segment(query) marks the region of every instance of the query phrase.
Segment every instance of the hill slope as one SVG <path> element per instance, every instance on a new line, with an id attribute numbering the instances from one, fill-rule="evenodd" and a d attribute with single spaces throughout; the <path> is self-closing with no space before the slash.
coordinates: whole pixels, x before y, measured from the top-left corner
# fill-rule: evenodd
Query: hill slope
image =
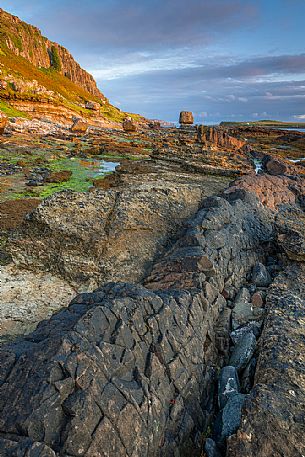
<path id="1" fill-rule="evenodd" d="M 31 117 L 31 113 L 54 114 L 57 106 L 61 106 L 61 120 L 65 117 L 70 119 L 72 114 L 80 114 L 85 117 L 94 118 L 98 117 L 117 122 L 121 122 L 125 116 L 120 110 L 111 105 L 107 99 L 99 90 L 93 77 L 76 62 L 68 50 L 56 43 L 52 42 L 42 35 L 39 29 L 22 21 L 18 18 L 0 9 L 0 109 L 11 116 L 26 115 Z M 95 109 L 86 109 L 87 102 L 94 102 Z"/>

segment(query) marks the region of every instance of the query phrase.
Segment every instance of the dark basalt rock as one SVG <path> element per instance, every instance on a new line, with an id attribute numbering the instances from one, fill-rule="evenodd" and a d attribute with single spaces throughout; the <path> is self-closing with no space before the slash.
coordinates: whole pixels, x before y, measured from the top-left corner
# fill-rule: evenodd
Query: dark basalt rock
<path id="1" fill-rule="evenodd" d="M 222 423 L 223 425 L 221 437 L 223 438 L 232 435 L 237 430 L 240 425 L 241 417 L 241 411 L 245 401 L 246 396 L 242 394 L 237 394 L 234 396 L 230 397 L 222 413 Z"/>
<path id="2" fill-rule="evenodd" d="M 13 344 L 4 346 L 0 351 L 0 413 L 1 445 L 6 440 L 16 441 L 16 454 L 44 445 L 57 455 L 90 457 L 95 456 L 196 456 L 201 454 L 200 441 L 196 437 L 205 430 L 213 412 L 212 398 L 215 370 L 228 357 L 230 314 L 225 298 L 221 294 L 229 277 L 232 288 L 239 289 L 251 269 L 264 255 L 264 242 L 273 238 L 270 212 L 262 207 L 254 197 L 230 203 L 223 199 L 215 199 L 215 206 L 198 212 L 197 216 L 186 225 L 184 234 L 155 265 L 145 283 L 146 287 L 125 283 L 110 283 L 91 294 L 82 294 L 74 299 L 70 306 L 39 325 L 35 332 Z M 222 439 L 235 429 L 242 396 L 235 401 L 224 407 Z"/>
<path id="3" fill-rule="evenodd" d="M 295 261 L 305 262 L 305 214 L 303 210 L 290 206 L 286 206 L 281 209 L 276 218 L 277 241 L 279 245 L 291 260 L 297 260 Z"/>
<path id="4" fill-rule="evenodd" d="M 245 406 L 240 428 L 237 433 L 228 439 L 227 457 L 281 457 L 300 457 L 305 454 L 304 433 L 305 389 L 304 380 L 305 353 L 304 328 L 305 267 L 304 263 L 292 263 L 277 278 L 269 290 L 266 301 L 268 312 L 260 342 L 260 349 L 255 378 L 255 386 Z"/>
<path id="5" fill-rule="evenodd" d="M 220 409 L 223 409 L 227 402 L 229 398 L 239 392 L 240 387 L 239 382 L 237 371 L 235 367 L 231 366 L 227 366 L 222 368 L 218 381 L 218 404 Z"/>
<path id="6" fill-rule="evenodd" d="M 268 271 L 265 266 L 261 263 L 259 263 L 253 268 L 252 275 L 252 281 L 256 286 L 261 287 L 265 287 L 269 286 L 272 280 L 270 275 Z"/>
<path id="7" fill-rule="evenodd" d="M 245 368 L 250 360 L 254 352 L 256 345 L 256 338 L 252 332 L 246 332 L 240 339 L 234 348 L 232 354 L 230 358 L 229 364 L 236 368 L 239 372 L 240 371 Z"/>

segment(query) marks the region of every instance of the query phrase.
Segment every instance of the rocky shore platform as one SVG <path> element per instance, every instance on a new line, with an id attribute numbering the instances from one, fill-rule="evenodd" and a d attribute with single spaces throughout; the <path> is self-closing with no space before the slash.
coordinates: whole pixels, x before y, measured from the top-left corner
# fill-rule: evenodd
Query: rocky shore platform
<path id="1" fill-rule="evenodd" d="M 1 217 L 0 318 L 1 339 L 0 354 L 0 455 L 4 457 L 190 457 L 283 457 L 301 457 L 305 455 L 304 430 L 305 386 L 304 382 L 305 244 L 305 167 L 284 159 L 276 152 L 254 146 L 260 133 L 255 130 L 252 143 L 245 140 L 242 130 L 201 127 L 184 127 L 180 129 L 145 129 L 127 133 L 97 129 L 83 136 L 70 137 L 70 143 L 79 145 L 79 153 L 114 152 L 117 146 L 127 153 L 113 174 L 93 181 L 89 192 L 64 191 L 36 201 L 14 220 Z M 1 140 L 9 149 L 17 137 L 11 132 Z M 139 151 L 139 160 L 128 160 L 129 148 Z M 0 203 L 0 213 L 6 214 L 7 201 Z M 260 160 L 260 172 L 255 173 L 255 160 Z"/>

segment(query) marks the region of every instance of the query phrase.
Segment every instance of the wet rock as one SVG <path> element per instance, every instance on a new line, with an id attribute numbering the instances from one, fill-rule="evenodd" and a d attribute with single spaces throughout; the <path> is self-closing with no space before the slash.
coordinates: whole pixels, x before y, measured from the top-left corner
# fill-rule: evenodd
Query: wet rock
<path id="1" fill-rule="evenodd" d="M 51 170 L 47 168 L 43 167 L 37 167 L 39 168 L 34 168 L 28 177 L 28 181 L 26 183 L 27 186 L 36 187 L 34 186 L 39 186 L 44 184 L 51 173 Z"/>
<path id="2" fill-rule="evenodd" d="M 242 287 L 239 291 L 236 296 L 235 301 L 236 304 L 241 303 L 245 303 L 250 301 L 250 294 L 249 290 L 245 287 Z"/>
<path id="3" fill-rule="evenodd" d="M 271 158 L 266 162 L 265 163 L 265 167 L 268 173 L 272 175 L 284 175 L 287 171 L 287 167 L 285 163 L 279 160 Z"/>
<path id="4" fill-rule="evenodd" d="M 232 313 L 232 326 L 233 330 L 235 330 L 242 326 L 247 324 L 252 321 L 260 320 L 263 316 L 263 310 L 259 308 L 254 308 L 251 303 L 247 302 L 239 302 L 235 304 Z"/>
<path id="5" fill-rule="evenodd" d="M 123 127 L 124 131 L 129 132 L 136 132 L 137 130 L 137 126 L 135 122 L 133 121 L 131 117 L 128 117 L 124 119 L 123 123 Z"/>
<path id="6" fill-rule="evenodd" d="M 18 164 L 0 163 L 0 177 L 3 176 L 9 176 L 20 172 L 22 169 Z"/>
<path id="7" fill-rule="evenodd" d="M 221 457 L 221 453 L 220 453 L 214 440 L 210 438 L 208 438 L 205 443 L 204 449 L 206 454 L 206 457 Z"/>
<path id="8" fill-rule="evenodd" d="M 72 171 L 68 170 L 61 170 L 63 171 L 51 172 L 46 178 L 46 182 L 51 183 L 59 183 L 67 181 L 72 177 Z"/>
<path id="9" fill-rule="evenodd" d="M 241 417 L 242 409 L 246 399 L 246 395 L 238 393 L 228 399 L 227 403 L 222 411 L 219 416 L 219 421 L 217 433 L 217 437 L 216 442 L 224 443 L 225 439 L 234 434 L 238 429 L 240 425 L 241 421 Z"/>
<path id="10" fill-rule="evenodd" d="M 233 350 L 229 362 L 230 365 L 236 368 L 238 372 L 239 372 L 245 368 L 253 355 L 256 347 L 256 338 L 252 332 L 247 332 L 239 339 L 237 343 L 233 348 Z"/>
<path id="11" fill-rule="evenodd" d="M 265 266 L 261 263 L 257 263 L 254 267 L 252 271 L 252 275 L 251 279 L 254 284 L 259 287 L 268 287 L 270 284 L 272 280 L 270 275 L 268 271 Z"/>
<path id="12" fill-rule="evenodd" d="M 80 118 L 76 118 L 71 127 L 71 132 L 77 133 L 81 133 L 85 134 L 87 132 L 89 125 L 86 121 Z"/>
<path id="13" fill-rule="evenodd" d="M 235 367 L 231 366 L 227 366 L 221 369 L 218 381 L 218 404 L 220 409 L 223 409 L 227 402 L 229 398 L 239 392 L 239 381 L 237 371 Z"/>
<path id="14" fill-rule="evenodd" d="M 191 125 L 194 123 L 194 119 L 193 114 L 192 112 L 182 111 L 181 113 L 180 111 L 179 122 L 180 124 L 185 125 Z"/>
<path id="15" fill-rule="evenodd" d="M 247 333 L 252 332 L 255 336 L 256 338 L 260 335 L 261 331 L 261 322 L 253 321 L 249 322 L 249 323 L 242 327 L 240 327 L 230 333 L 230 337 L 234 345 L 238 343 L 242 336 L 243 336 Z"/>
<path id="16" fill-rule="evenodd" d="M 257 360 L 253 357 L 248 364 L 242 374 L 241 379 L 241 389 L 243 393 L 250 393 L 250 391 L 253 385 L 254 378 Z"/>

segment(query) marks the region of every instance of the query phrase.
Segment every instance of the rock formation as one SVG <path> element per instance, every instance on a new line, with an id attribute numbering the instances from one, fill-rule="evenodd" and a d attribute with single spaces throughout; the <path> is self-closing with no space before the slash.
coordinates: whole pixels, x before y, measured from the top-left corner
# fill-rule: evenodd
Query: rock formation
<path id="1" fill-rule="evenodd" d="M 123 127 L 124 131 L 129 132 L 135 132 L 137 129 L 136 125 L 130 117 L 128 117 L 124 119 L 123 123 Z"/>
<path id="2" fill-rule="evenodd" d="M 11 243 L 11 252 L 17 264 L 30 269 L 52 271 L 78 284 L 85 283 L 99 284 L 104 281 L 115 280 L 139 281 L 149 269 L 155 257 L 161 254 L 169 239 L 174 237 L 186 219 L 195 214 L 203 197 L 219 192 L 226 186 L 227 181 L 187 172 L 175 167 L 163 168 L 149 164 L 151 175 L 148 171 L 143 184 L 143 174 L 137 175 L 132 174 L 128 179 L 121 182 L 118 187 L 104 191 L 95 190 L 87 194 L 68 192 L 57 194 L 43 202 L 27 219 L 18 233 L 16 232 Z"/>
<path id="3" fill-rule="evenodd" d="M 75 119 L 72 126 L 71 125 L 71 130 L 72 132 L 81 133 L 86 133 L 88 129 L 89 125 L 84 119 L 78 118 L 76 119 Z"/>
<path id="4" fill-rule="evenodd" d="M 199 139 L 203 144 L 203 146 L 213 149 L 238 150 L 245 146 L 246 142 L 230 135 L 227 130 L 222 128 L 216 127 L 206 127 L 202 125 L 198 127 L 198 135 Z"/>
<path id="5" fill-rule="evenodd" d="M 179 122 L 182 125 L 191 125 L 194 123 L 194 119 L 193 114 L 192 112 L 182 111 L 181 113 L 180 111 Z"/>
<path id="6" fill-rule="evenodd" d="M 253 196 L 244 194 L 242 199 L 231 198 L 231 203 L 221 198 L 205 199 L 203 208 L 189 224 L 185 233 L 155 267 L 145 282 L 146 287 L 123 283 L 111 283 L 91 294 L 81 294 L 73 300 L 69 308 L 53 316 L 51 320 L 41 323 L 36 331 L 21 341 L 1 349 L 0 414 L 1 431 L 0 446 L 4 456 L 12 453 L 37 451 L 37 455 L 74 455 L 85 456 L 128 455 L 143 456 L 200 455 L 202 445 L 197 432 L 205 429 L 213 412 L 212 389 L 215 367 L 228 358 L 228 327 L 230 318 L 223 292 L 224 288 L 239 288 L 256 261 L 264 258 L 264 246 L 273 236 L 270 221 L 271 214 Z M 234 238 L 236 232 L 243 234 Z"/>
<path id="7" fill-rule="evenodd" d="M 26 59 L 37 67 L 50 68 L 54 67 L 54 59 L 58 54 L 59 62 L 58 70 L 76 84 L 82 87 L 91 94 L 105 100 L 104 96 L 98 89 L 93 77 L 84 70 L 79 65 L 65 48 L 53 42 L 42 36 L 38 28 L 25 23 L 18 18 L 0 9 L 0 28 L 4 36 L 4 40 L 3 44 L 16 55 Z"/>
<path id="8" fill-rule="evenodd" d="M 304 433 L 305 387 L 303 378 L 304 362 L 304 327 L 302 321 L 304 315 L 305 279 L 305 265 L 296 263 L 289 266 L 286 270 L 278 276 L 267 295 L 267 316 L 262 336 L 260 341 L 259 356 L 255 377 L 255 385 L 250 397 L 246 402 L 240 429 L 228 441 L 227 457 L 235 457 L 239 456 L 248 457 L 279 457 L 283 455 L 287 457 L 301 457 L 305 452 Z"/>
<path id="9" fill-rule="evenodd" d="M 2 135 L 3 134 L 8 121 L 7 117 L 4 114 L 0 112 L 0 135 Z"/>
<path id="10" fill-rule="evenodd" d="M 224 128 L 147 129 L 139 124 L 136 132 L 88 130 L 86 135 L 73 133 L 68 129 L 48 130 L 39 144 L 44 149 L 54 134 L 60 155 L 66 147 L 73 158 L 83 156 L 86 151 L 99 155 L 110 151 L 146 155 L 141 161 L 122 161 L 116 172 L 104 181 L 104 190 L 91 189 L 89 193 L 61 192 L 46 199 L 21 222 L 16 222 L 0 251 L 15 262 L 1 269 L 0 316 L 1 341 L 11 340 L 0 348 L 0 456 L 101 457 L 202 457 L 244 456 L 276 457 L 305 455 L 302 439 L 305 398 L 302 376 L 304 345 L 301 323 L 304 312 L 304 216 L 305 188 L 302 168 L 274 156 L 260 154 L 263 174 L 255 175 L 252 152 L 239 136 Z M 70 173 L 51 171 L 51 167 L 36 162 L 26 174 L 31 184 L 66 179 Z M 5 176 L 20 172 L 25 163 L 0 163 L 0 172 Z M 20 135 L 25 143 L 26 132 L 39 130 L 40 124 L 27 123 Z M 66 307 L 74 288 L 83 291 Z M 1 221 L 8 212 L 7 205 L 0 205 Z M 59 136 L 70 139 L 69 147 L 57 140 Z M 9 155 L 11 150 L 6 137 L 3 145 Z M 38 320 L 37 330 L 27 334 Z M 15 283 L 19 283 L 19 295 L 15 294 Z M 102 183 L 99 177 L 94 182 L 97 188 Z M 20 146 L 30 149 L 32 142 Z"/>

